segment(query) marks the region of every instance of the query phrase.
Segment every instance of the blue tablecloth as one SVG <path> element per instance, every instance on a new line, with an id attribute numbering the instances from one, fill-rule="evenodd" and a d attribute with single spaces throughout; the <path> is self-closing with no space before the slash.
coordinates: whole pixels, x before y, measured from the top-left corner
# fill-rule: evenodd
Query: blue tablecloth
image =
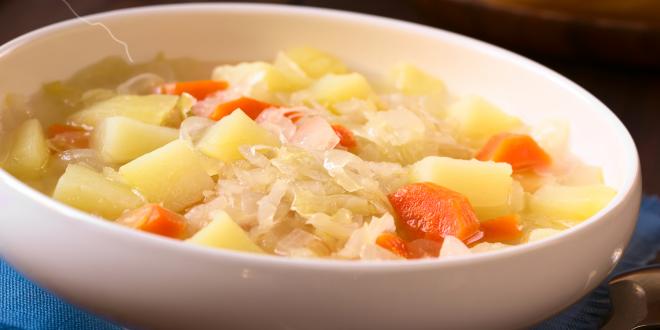
<path id="1" fill-rule="evenodd" d="M 69 330 L 82 329 L 109 329 L 118 330 L 122 328 L 93 315 L 80 310 L 39 287 L 23 277 L 0 259 L 0 329 L 65 329 Z M 656 252 L 660 251 L 660 200 L 656 197 L 646 197 L 643 201 L 637 228 L 629 247 L 613 274 L 644 265 L 654 258 Z M 582 300 L 555 317 L 539 325 L 536 329 L 595 329 L 602 323 L 610 308 L 606 284 L 603 284 Z"/>

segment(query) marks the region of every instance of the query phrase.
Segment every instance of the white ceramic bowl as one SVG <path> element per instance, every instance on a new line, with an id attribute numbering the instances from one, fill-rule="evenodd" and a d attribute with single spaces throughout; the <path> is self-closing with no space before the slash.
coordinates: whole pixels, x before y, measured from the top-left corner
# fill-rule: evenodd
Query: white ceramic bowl
<path id="1" fill-rule="evenodd" d="M 571 149 L 585 160 L 604 168 L 607 183 L 619 191 L 613 201 L 596 216 L 556 237 L 496 252 L 447 260 L 424 260 L 381 263 L 297 260 L 205 249 L 129 230 L 90 216 L 56 202 L 0 171 L 0 251 L 3 257 L 29 277 L 73 303 L 122 323 L 142 328 L 221 329 L 402 329 L 517 328 L 535 324 L 573 303 L 596 286 L 615 266 L 633 230 L 640 200 L 640 173 L 635 145 L 623 125 L 602 103 L 573 83 L 550 70 L 508 51 L 445 31 L 384 18 L 328 10 L 266 5 L 211 4 L 163 6 L 117 11 L 88 17 L 92 21 L 105 23 L 119 39 L 126 41 L 135 60 L 147 60 L 161 50 L 170 56 L 185 56 L 213 60 L 251 60 L 271 58 L 276 50 L 300 44 L 313 45 L 336 54 L 355 68 L 377 73 L 398 60 L 409 60 L 443 78 L 454 92 L 480 94 L 529 122 L 558 117 L 572 121 Z M 124 50 L 99 27 L 72 20 L 39 29 L 0 47 L 0 92 L 32 92 L 44 81 L 64 78 L 84 66 L 111 54 L 122 55 Z"/>

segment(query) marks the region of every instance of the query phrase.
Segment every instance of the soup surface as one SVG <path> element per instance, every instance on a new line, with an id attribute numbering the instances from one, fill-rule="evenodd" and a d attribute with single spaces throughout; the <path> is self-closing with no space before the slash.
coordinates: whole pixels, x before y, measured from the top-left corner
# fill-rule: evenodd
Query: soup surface
<path id="1" fill-rule="evenodd" d="M 443 81 L 406 62 L 371 80 L 347 67 L 341 60 L 320 50 L 301 46 L 277 53 L 273 62 L 248 62 L 218 65 L 185 59 L 165 59 L 162 55 L 147 63 L 130 66 L 118 58 L 105 59 L 64 81 L 48 82 L 31 98 L 8 94 L 4 100 L 0 130 L 0 160 L 4 169 L 24 182 L 66 204 L 124 226 L 186 242 L 216 248 L 294 257 L 377 260 L 449 257 L 495 250 L 555 235 L 597 213 L 616 193 L 604 184 L 600 168 L 584 164 L 567 150 L 569 124 L 554 119 L 530 127 L 482 97 L 450 95 Z"/>

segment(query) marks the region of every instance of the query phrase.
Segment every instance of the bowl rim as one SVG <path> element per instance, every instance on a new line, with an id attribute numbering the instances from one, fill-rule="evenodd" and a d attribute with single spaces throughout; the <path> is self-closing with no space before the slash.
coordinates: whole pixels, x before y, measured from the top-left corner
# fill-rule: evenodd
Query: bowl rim
<path id="1" fill-rule="evenodd" d="M 63 204 L 35 190 L 0 168 L 0 184 L 6 185 L 14 192 L 22 195 L 65 217 L 77 220 L 80 226 L 85 226 L 92 230 L 101 230 L 120 239 L 133 240 L 137 244 L 147 244 L 170 253 L 177 253 L 194 258 L 205 258 L 219 261 L 225 259 L 234 262 L 242 262 L 246 266 L 266 266 L 341 272 L 395 272 L 445 268 L 516 256 L 556 245 L 568 237 L 584 231 L 602 219 L 605 215 L 623 207 L 624 202 L 633 197 L 641 177 L 638 153 L 631 135 L 617 116 L 603 103 L 583 88 L 560 74 L 532 60 L 500 47 L 456 33 L 416 23 L 374 15 L 331 9 L 278 4 L 210 3 L 189 3 L 146 6 L 115 10 L 83 16 L 87 20 L 94 22 L 136 16 L 169 13 L 185 10 L 189 13 L 214 11 L 221 15 L 229 15 L 239 13 L 270 15 L 274 14 L 312 16 L 339 22 L 356 22 L 381 27 L 397 28 L 421 35 L 443 39 L 444 41 L 512 63 L 551 81 L 569 91 L 576 97 L 584 99 L 605 118 L 624 143 L 627 158 L 630 162 L 620 188 L 609 204 L 593 216 L 574 226 L 564 230 L 560 234 L 541 240 L 513 246 L 503 249 L 481 253 L 442 259 L 388 260 L 384 261 L 289 258 L 280 256 L 252 254 L 228 250 L 207 248 L 127 228 Z M 73 18 L 45 26 L 22 35 L 0 46 L 0 57 L 6 56 L 21 46 L 52 33 L 88 26 L 80 18 Z"/>

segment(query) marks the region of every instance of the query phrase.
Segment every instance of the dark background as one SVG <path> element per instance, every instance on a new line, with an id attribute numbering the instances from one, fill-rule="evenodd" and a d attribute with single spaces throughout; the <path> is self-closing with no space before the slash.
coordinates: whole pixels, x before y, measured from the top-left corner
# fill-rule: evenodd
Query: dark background
<path id="1" fill-rule="evenodd" d="M 534 27 L 524 33 L 528 41 L 538 44 L 544 44 L 544 37 L 555 44 L 545 49 L 537 47 L 526 47 L 525 42 L 512 42 L 512 33 L 502 36 L 504 29 L 485 29 L 482 21 L 502 19 L 502 26 L 512 25 L 507 17 L 486 17 L 478 10 L 463 10 L 464 5 L 458 6 L 456 0 L 446 2 L 438 0 L 432 4 L 443 14 L 434 14 L 428 7 L 419 6 L 420 1 L 332 0 L 282 0 L 269 2 L 333 8 L 367 13 L 396 18 L 449 29 L 494 43 L 521 53 L 561 73 L 587 89 L 611 108 L 624 123 L 633 135 L 640 154 L 643 172 L 644 188 L 645 193 L 660 194 L 660 176 L 658 172 L 660 135 L 660 70 L 647 66 L 614 61 L 604 61 L 600 58 L 590 57 L 589 52 L 566 52 L 559 54 L 552 49 L 572 49 L 585 42 L 575 40 L 570 30 L 557 38 L 550 40 L 550 34 L 541 27 Z M 0 0 L 0 44 L 36 28 L 74 17 L 60 0 Z M 70 0 L 71 5 L 82 15 L 123 8 L 146 5 L 188 1 L 122 0 Z M 625 54 L 627 51 L 633 55 L 639 50 L 617 43 L 608 44 L 608 39 L 606 35 L 596 40 L 598 48 Z"/>

